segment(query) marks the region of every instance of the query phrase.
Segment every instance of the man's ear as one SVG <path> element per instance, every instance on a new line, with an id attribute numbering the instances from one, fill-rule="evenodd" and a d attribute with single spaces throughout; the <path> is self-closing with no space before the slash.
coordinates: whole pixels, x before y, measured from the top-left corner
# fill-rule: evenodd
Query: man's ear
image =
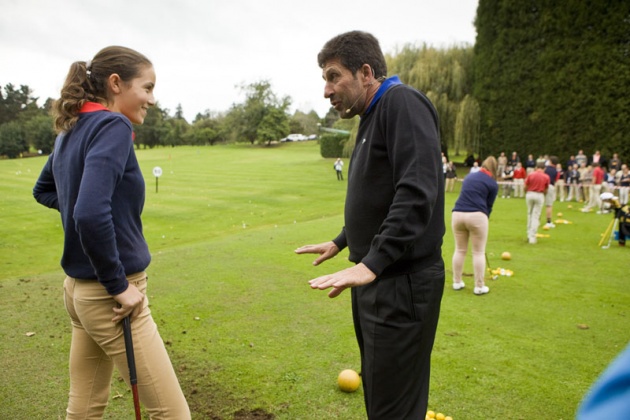
<path id="1" fill-rule="evenodd" d="M 108 81 L 109 87 L 111 91 L 111 92 L 116 94 L 121 92 L 121 87 L 123 82 L 119 75 L 115 73 L 114 73 L 109 76 Z"/>
<path id="2" fill-rule="evenodd" d="M 369 82 L 372 77 L 373 79 L 373 69 L 368 64 L 364 64 L 361 69 L 363 78 L 365 82 Z"/>

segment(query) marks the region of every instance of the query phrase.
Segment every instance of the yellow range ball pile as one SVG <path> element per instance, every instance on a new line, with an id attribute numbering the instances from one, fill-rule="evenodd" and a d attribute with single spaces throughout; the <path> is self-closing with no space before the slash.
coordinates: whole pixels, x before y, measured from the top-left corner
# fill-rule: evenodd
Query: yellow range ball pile
<path id="1" fill-rule="evenodd" d="M 438 412 L 438 414 L 431 410 L 428 410 L 424 420 L 452 420 L 454 419 L 450 416 L 446 416 L 442 413 Z"/>
<path id="2" fill-rule="evenodd" d="M 563 219 L 558 219 L 553 223 L 558 224 L 572 224 L 574 223 L 567 220 Z"/>
<path id="3" fill-rule="evenodd" d="M 511 270 L 499 267 L 500 268 L 492 269 L 488 269 L 493 276 L 505 276 L 510 277 L 514 275 L 514 272 Z"/>

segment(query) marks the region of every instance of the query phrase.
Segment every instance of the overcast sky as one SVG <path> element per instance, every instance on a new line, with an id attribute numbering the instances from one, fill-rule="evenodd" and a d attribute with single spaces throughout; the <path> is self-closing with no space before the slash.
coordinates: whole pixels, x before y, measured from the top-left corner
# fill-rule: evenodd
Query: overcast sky
<path id="1" fill-rule="evenodd" d="M 316 59 L 317 54 L 327 40 L 340 33 L 352 30 L 367 30 L 378 38 L 385 53 L 390 53 L 407 44 L 441 47 L 475 43 L 476 32 L 473 24 L 479 0 L 389 0 L 385 1 L 237 0 L 0 0 L 0 85 L 28 85 L 41 106 L 48 97 L 57 98 L 71 62 L 89 60 L 102 48 L 109 45 L 123 45 L 140 51 L 153 62 L 157 76 L 155 95 L 161 107 L 169 109 L 171 116 L 180 102 L 186 118 L 191 121 L 198 112 L 211 111 L 218 112 L 227 111 L 232 104 L 243 102 L 244 96 L 238 87 L 267 79 L 278 97 L 291 96 L 293 103 L 292 110 L 315 111 L 323 118 L 329 107 L 329 102 L 323 98 L 323 83 Z"/>

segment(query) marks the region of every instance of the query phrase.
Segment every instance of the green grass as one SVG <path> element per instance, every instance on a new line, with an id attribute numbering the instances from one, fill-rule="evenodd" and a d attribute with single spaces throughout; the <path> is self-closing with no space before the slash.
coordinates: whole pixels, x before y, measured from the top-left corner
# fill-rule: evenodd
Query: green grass
<path id="1" fill-rule="evenodd" d="M 365 419 L 361 390 L 349 395 L 336 390 L 336 376 L 343 368 L 359 369 L 359 357 L 352 327 L 348 292 L 333 300 L 308 287 L 307 279 L 349 266 L 345 253 L 317 268 L 310 265 L 314 257 L 294 255 L 293 250 L 300 245 L 332 239 L 341 227 L 346 182 L 337 182 L 331 160 L 320 158 L 318 144 L 307 142 L 266 148 L 238 145 L 199 148 L 187 147 L 137 151 L 148 184 L 143 226 L 154 259 L 149 269 L 151 307 L 196 419 L 233 418 L 238 411 L 262 410 L 280 419 Z M 450 230 L 450 214 L 457 192 L 447 194 L 447 226 L 443 254 L 449 271 L 433 358 L 430 408 L 460 419 L 570 419 L 588 387 L 628 341 L 630 293 L 626 274 L 630 252 L 613 244 L 607 251 L 597 245 L 612 216 L 580 213 L 577 203 L 557 203 L 554 209 L 573 224 L 559 225 L 533 247 L 525 242 L 526 209 L 523 199 L 498 199 L 491 219 L 488 252 L 491 266 L 513 269 L 515 276 L 489 280 L 490 294 L 480 297 L 472 295 L 471 284 L 457 293 L 450 288 L 453 239 Z M 68 389 L 67 368 L 70 326 L 62 305 L 61 228 L 58 214 L 35 203 L 30 192 L 45 158 L 0 161 L 0 316 L 0 369 L 3 373 L 0 418 L 63 419 Z M 133 411 L 130 393 L 116 374 L 106 419 L 129 418 Z M 152 167 L 163 167 L 156 194 Z M 501 261 L 502 251 L 511 251 L 512 261 Z M 464 272 L 473 272 L 469 255 Z"/>

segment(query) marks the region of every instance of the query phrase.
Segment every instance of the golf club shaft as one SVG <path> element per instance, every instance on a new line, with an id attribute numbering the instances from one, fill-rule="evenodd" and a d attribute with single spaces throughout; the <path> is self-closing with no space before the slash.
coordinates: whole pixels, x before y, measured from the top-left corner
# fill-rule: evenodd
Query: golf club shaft
<path id="1" fill-rule="evenodd" d="M 615 217 L 614 222 L 612 229 L 610 231 L 609 235 L 608 244 L 604 247 L 603 248 L 607 249 L 610 247 L 612 240 L 613 234 L 617 226 L 618 219 L 616 218 Z M 618 233 L 621 234 L 621 232 Z"/>
<path id="2" fill-rule="evenodd" d="M 614 224 L 616 219 L 613 219 L 608 226 L 603 235 L 598 245 L 598 246 L 602 246 L 605 241 L 606 243 L 606 241 L 612 233 Z"/>
<path id="3" fill-rule="evenodd" d="M 130 321 L 130 317 L 126 316 L 122 322 L 123 330 L 129 373 L 130 382 L 132 390 L 136 420 L 141 420 L 141 416 L 137 386 L 137 378 L 133 345 Z"/>

